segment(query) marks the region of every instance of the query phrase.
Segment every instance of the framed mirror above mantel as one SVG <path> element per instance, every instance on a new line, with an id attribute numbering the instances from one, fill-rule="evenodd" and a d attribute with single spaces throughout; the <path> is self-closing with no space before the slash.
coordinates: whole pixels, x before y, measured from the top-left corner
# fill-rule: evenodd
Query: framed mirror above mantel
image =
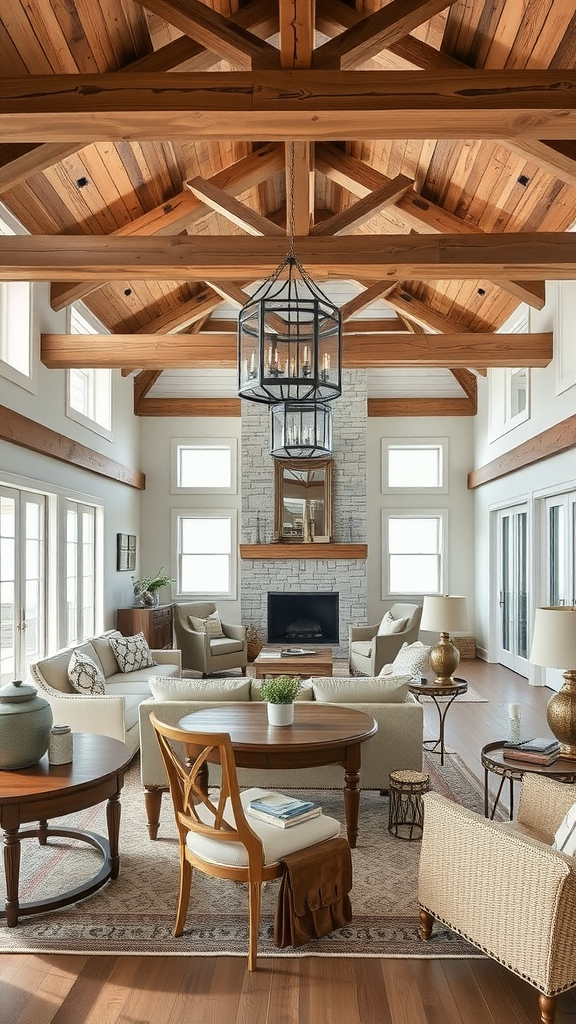
<path id="1" fill-rule="evenodd" d="M 274 513 L 274 542 L 301 544 L 318 543 L 329 543 L 332 538 L 332 462 L 331 458 L 295 459 L 275 459 L 274 466 L 275 490 Z"/>

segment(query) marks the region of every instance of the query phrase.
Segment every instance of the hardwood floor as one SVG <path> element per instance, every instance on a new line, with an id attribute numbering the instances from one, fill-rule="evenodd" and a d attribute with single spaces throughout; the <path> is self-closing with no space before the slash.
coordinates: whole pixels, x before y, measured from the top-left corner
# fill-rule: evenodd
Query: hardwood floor
<path id="1" fill-rule="evenodd" d="M 539 1019 L 536 990 L 491 960 L 420 960 L 308 958 L 259 960 L 259 971 L 248 975 L 244 957 L 153 957 L 0 955 L 0 1021 L 4 1024 L 537 1024 Z M 478 776 L 482 776 L 479 755 L 482 745 L 506 735 L 508 703 L 521 703 L 524 731 L 539 734 L 546 731 L 544 710 L 551 691 L 529 687 L 525 680 L 502 667 L 464 660 L 458 672 L 490 703 L 468 703 L 452 706 L 446 720 L 446 738 Z M 575 992 L 559 996 L 556 1024 L 574 1024 L 576 1016 Z M 437 729 L 437 712 L 431 704 L 425 708 L 425 722 L 433 734 Z"/>

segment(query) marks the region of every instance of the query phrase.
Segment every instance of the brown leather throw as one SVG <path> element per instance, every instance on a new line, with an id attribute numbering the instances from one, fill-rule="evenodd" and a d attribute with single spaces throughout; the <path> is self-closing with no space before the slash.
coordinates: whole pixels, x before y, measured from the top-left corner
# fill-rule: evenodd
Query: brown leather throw
<path id="1" fill-rule="evenodd" d="M 352 888 L 352 865 L 349 845 L 345 838 L 335 838 L 290 855 L 283 859 L 284 871 L 281 882 L 275 919 L 274 940 L 275 947 L 297 946 L 326 935 L 350 922 L 353 917 L 349 895 Z"/>

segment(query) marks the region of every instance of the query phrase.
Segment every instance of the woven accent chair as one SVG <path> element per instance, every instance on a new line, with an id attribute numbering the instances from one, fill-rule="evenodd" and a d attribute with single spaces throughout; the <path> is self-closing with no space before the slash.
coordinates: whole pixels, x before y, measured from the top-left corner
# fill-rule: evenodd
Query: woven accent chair
<path id="1" fill-rule="evenodd" d="M 550 849 L 554 835 L 567 810 L 576 801 L 576 787 L 527 772 L 523 778 L 517 821 L 506 823 L 492 822 L 433 792 L 424 795 L 424 827 L 419 874 L 420 936 L 428 941 L 435 918 L 538 989 L 541 1024 L 554 1024 L 557 994 L 576 986 L 576 946 L 573 927 L 576 919 L 576 859 Z"/>
<path id="2" fill-rule="evenodd" d="M 198 632 L 193 629 L 189 621 L 189 615 L 204 619 L 217 611 L 216 604 L 209 602 L 201 603 L 173 605 L 173 626 L 177 645 L 182 655 L 182 668 L 199 671 L 203 677 L 221 671 L 238 668 L 246 675 L 247 655 L 246 626 L 242 625 L 232 625 L 220 622 L 224 636 L 220 638 L 211 638 L 205 633 Z"/>
<path id="3" fill-rule="evenodd" d="M 174 936 L 179 937 L 184 929 L 190 895 L 193 867 L 215 877 L 247 882 L 249 889 L 249 936 L 248 971 L 256 970 L 262 883 L 282 876 L 283 866 L 278 862 L 282 858 L 340 835 L 340 822 L 323 814 L 285 830 L 254 818 L 246 819 L 245 809 L 251 800 L 270 792 L 254 787 L 240 793 L 233 751 L 228 734 L 192 733 L 161 723 L 152 712 L 150 719 L 157 737 L 168 776 L 179 837 L 180 853 L 180 885 Z M 204 792 L 202 775 L 210 760 L 218 760 L 223 775 L 216 804 Z M 173 743 L 193 745 L 198 755 L 189 770 L 183 765 L 173 747 Z"/>
<path id="4" fill-rule="evenodd" d="M 396 603 L 389 610 L 395 619 L 409 619 L 403 631 L 395 634 L 377 635 L 380 623 L 369 625 L 350 625 L 349 630 L 349 670 L 351 675 L 357 674 L 371 676 L 377 676 L 385 664 L 392 663 L 404 643 L 410 644 L 418 640 L 422 609 L 421 605 Z"/>

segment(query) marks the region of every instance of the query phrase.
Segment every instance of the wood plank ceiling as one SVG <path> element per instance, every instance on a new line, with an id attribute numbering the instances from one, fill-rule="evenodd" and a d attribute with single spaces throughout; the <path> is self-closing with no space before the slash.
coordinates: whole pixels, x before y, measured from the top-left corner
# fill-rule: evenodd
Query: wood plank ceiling
<path id="1" fill-rule="evenodd" d="M 429 392 L 421 371 L 401 374 L 406 392 L 437 394 L 439 366 L 453 372 L 443 404 L 410 403 L 409 411 L 475 412 L 475 371 L 490 365 L 544 365 L 551 355 L 550 336 L 510 339 L 489 338 L 523 301 L 541 309 L 545 285 L 561 261 L 565 278 L 576 265 L 576 247 L 555 242 L 576 221 L 576 17 L 572 0 L 256 0 L 145 0 L 3 0 L 0 10 L 0 198 L 35 238 L 35 262 L 27 238 L 0 238 L 0 277 L 21 274 L 52 280 L 51 302 L 57 310 L 80 298 L 116 338 L 113 344 L 57 335 L 44 338 L 43 359 L 50 366 L 91 364 L 135 369 L 135 409 L 142 414 L 194 414 L 207 369 L 234 366 L 234 312 L 246 296 L 248 255 L 274 251 L 292 218 L 302 251 L 332 252 L 332 263 L 318 270 L 346 318 L 345 365 L 430 367 Z M 200 236 L 211 253 L 215 236 L 232 236 L 238 275 L 179 274 L 168 241 L 151 246 L 165 260 L 161 271 L 139 279 L 137 239 L 174 235 Z M 382 239 L 382 272 L 351 273 L 352 253 L 360 267 L 371 235 Z M 208 385 L 202 411 L 238 414 L 237 401 L 219 402 Z M 69 282 L 55 255 L 64 250 L 87 278 Z M 449 235 L 438 248 L 445 261 L 426 253 L 421 235 Z M 75 236 L 108 236 L 105 246 L 86 253 Z M 496 235 L 525 233 L 510 258 Z M 294 190 L 285 188 L 291 141 L 294 145 Z M 379 414 L 402 411 L 393 397 L 372 407 Z M 485 249 L 491 251 L 480 280 L 474 270 Z M 156 139 L 149 126 L 166 123 L 166 137 Z M 218 124 L 229 124 L 228 137 L 220 137 Z"/>

